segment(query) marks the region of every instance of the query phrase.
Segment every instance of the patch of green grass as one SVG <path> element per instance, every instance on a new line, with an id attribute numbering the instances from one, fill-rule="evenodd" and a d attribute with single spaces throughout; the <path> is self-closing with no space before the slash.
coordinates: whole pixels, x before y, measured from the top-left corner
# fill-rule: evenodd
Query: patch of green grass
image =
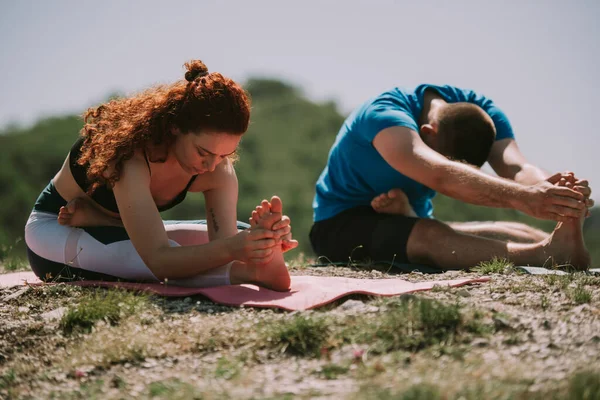
<path id="1" fill-rule="evenodd" d="M 396 392 L 386 388 L 381 388 L 380 386 L 371 384 L 361 387 L 355 398 L 358 399 L 381 400 L 440 400 L 448 398 L 442 395 L 438 387 L 434 385 L 426 383 L 422 383 L 420 384 L 416 384 L 401 392 Z"/>
<path id="2" fill-rule="evenodd" d="M 104 381 L 100 379 L 82 382 L 77 389 L 73 389 L 69 391 L 51 391 L 48 396 L 49 399 L 66 400 L 78 400 L 82 399 L 89 400 L 102 400 L 106 398 L 106 394 L 103 389 Z"/>
<path id="3" fill-rule="evenodd" d="M 0 244 L 0 262 L 2 262 L 8 259 L 13 250 L 18 243 L 22 241 L 22 238 L 17 238 L 13 244 L 3 243 Z"/>
<path id="4" fill-rule="evenodd" d="M 79 300 L 78 304 L 68 308 L 61 320 L 60 325 L 64 333 L 69 334 L 75 331 L 80 330 L 84 332 L 90 332 L 92 328 L 97 321 L 103 320 L 112 325 L 117 325 L 121 319 L 136 312 L 136 310 L 147 304 L 147 296 L 134 293 L 122 290 L 109 290 L 97 289 L 83 295 Z"/>
<path id="5" fill-rule="evenodd" d="M 512 334 L 507 337 L 507 338 L 503 340 L 503 343 L 510 346 L 517 345 L 521 343 L 523 343 L 523 341 L 519 335 L 517 334 Z"/>
<path id="6" fill-rule="evenodd" d="M 567 400 L 600 400 L 600 372 L 596 371 L 581 371 L 572 375 L 569 381 L 568 389 L 565 398 Z"/>
<path id="7" fill-rule="evenodd" d="M 346 334 L 359 343 L 372 343 L 373 349 L 376 353 L 385 353 L 396 350 L 407 350 L 416 351 L 440 342 L 451 343 L 458 328 L 462 323 L 462 317 L 458 305 L 446 305 L 437 301 L 412 296 L 390 299 L 384 303 L 386 308 L 385 313 L 378 319 L 350 327 Z"/>
<path id="8" fill-rule="evenodd" d="M 473 272 L 477 272 L 483 274 L 506 274 L 514 272 L 513 264 L 506 259 L 494 257 L 492 260 L 488 261 L 481 262 L 476 266 L 471 269 Z"/>
<path id="9" fill-rule="evenodd" d="M 289 318 L 271 323 L 265 329 L 263 334 L 265 339 L 281 349 L 281 351 L 289 354 L 301 356 L 318 356 L 322 348 L 324 348 L 330 331 L 328 325 L 329 325 L 325 318 L 298 314 Z"/>
<path id="10" fill-rule="evenodd" d="M 16 373 L 14 369 L 9 369 L 1 375 L 0 376 L 0 390 L 3 389 L 8 389 L 14 385 L 16 381 Z"/>
<path id="11" fill-rule="evenodd" d="M 532 290 L 532 287 L 527 284 L 527 282 L 521 282 L 520 284 L 516 284 L 510 285 L 508 289 L 511 293 L 516 294 Z"/>
<path id="12" fill-rule="evenodd" d="M 575 288 L 567 291 L 567 296 L 573 301 L 577 304 L 591 303 L 592 298 L 592 293 L 583 286 L 578 284 Z"/>
<path id="13" fill-rule="evenodd" d="M 438 292 L 445 293 L 452 292 L 454 288 L 448 285 L 441 285 L 437 284 L 432 287 L 431 292 Z"/>
<path id="14" fill-rule="evenodd" d="M 239 375 L 243 366 L 242 363 L 235 360 L 231 360 L 223 357 L 217 361 L 217 365 L 215 371 L 215 377 L 220 378 L 227 380 L 231 380 Z"/>
<path id="15" fill-rule="evenodd" d="M 550 301 L 546 295 L 542 295 L 540 301 L 540 305 L 543 310 L 546 310 L 550 305 L 551 304 Z"/>
<path id="16" fill-rule="evenodd" d="M 338 376 L 346 374 L 349 370 L 349 367 L 333 363 L 329 363 L 324 365 L 314 372 L 315 374 L 319 375 L 328 380 L 332 380 L 337 379 Z"/>
<path id="17" fill-rule="evenodd" d="M 464 328 L 466 332 L 471 333 L 477 336 L 486 336 L 493 333 L 495 330 L 493 324 L 484 321 L 484 316 L 481 312 L 476 310 L 470 313 L 467 318 L 464 319 Z"/>
<path id="18" fill-rule="evenodd" d="M 168 380 L 158 381 L 150 383 L 147 388 L 147 393 L 149 398 L 153 399 L 157 398 L 162 399 L 176 400 L 193 399 L 203 399 L 204 396 L 192 385 L 181 381 L 177 379 L 170 379 Z"/>
<path id="19" fill-rule="evenodd" d="M 4 270 L 12 272 L 16 271 L 29 269 L 29 264 L 27 260 L 21 258 L 15 257 L 9 257 L 4 260 L 3 266 L 4 265 Z"/>
<path id="20" fill-rule="evenodd" d="M 543 275 L 542 278 L 544 282 L 551 286 L 558 287 L 564 289 L 569 286 L 569 285 L 575 278 L 575 274 L 568 274 L 566 275 Z"/>

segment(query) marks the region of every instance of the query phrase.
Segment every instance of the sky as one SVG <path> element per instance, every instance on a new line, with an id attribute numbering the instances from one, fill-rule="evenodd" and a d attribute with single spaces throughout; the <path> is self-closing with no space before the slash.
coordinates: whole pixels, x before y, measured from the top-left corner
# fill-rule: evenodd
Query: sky
<path id="1" fill-rule="evenodd" d="M 573 170 L 579 178 L 589 179 L 591 187 L 600 182 L 600 170 L 594 160 L 600 155 L 594 118 L 598 115 L 595 95 L 600 90 L 600 0 L 505 0 L 341 1 L 313 0 L 293 1 L 228 1 L 56 0 L 49 2 L 29 0 L 0 0 L 0 127 L 15 123 L 26 126 L 45 116 L 79 112 L 107 98 L 111 93 L 134 93 L 155 84 L 172 82 L 182 78 L 184 61 L 201 58 L 211 71 L 217 71 L 242 82 L 249 77 L 279 78 L 301 87 L 307 96 L 316 101 L 336 100 L 342 113 L 347 113 L 373 95 L 395 86 L 413 87 L 421 83 L 448 84 L 476 91 L 492 99 L 510 118 L 521 150 L 531 162 L 551 172 Z M 591 196 L 600 202 L 600 187 Z"/>

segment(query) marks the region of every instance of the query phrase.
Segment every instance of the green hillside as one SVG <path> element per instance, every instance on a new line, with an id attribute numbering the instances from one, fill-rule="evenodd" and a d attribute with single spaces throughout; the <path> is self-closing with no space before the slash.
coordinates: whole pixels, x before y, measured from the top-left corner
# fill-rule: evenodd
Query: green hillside
<path id="1" fill-rule="evenodd" d="M 253 106 L 250 129 L 241 142 L 240 159 L 236 167 L 239 179 L 240 197 L 238 208 L 238 219 L 246 221 L 251 210 L 264 198 L 277 194 L 283 199 L 286 214 L 291 217 L 294 235 L 301 243 L 300 249 L 291 252 L 291 256 L 301 251 L 310 253 L 310 246 L 307 239 L 312 220 L 311 204 L 314 193 L 314 184 L 326 161 L 329 149 L 344 118 L 333 102 L 316 103 L 306 98 L 300 89 L 280 81 L 265 79 L 250 79 L 246 85 L 253 98 Z M 6 128 L 0 135 L 0 205 L 0 244 L 11 245 L 23 235 L 23 227 L 37 195 L 61 165 L 82 124 L 82 120 L 76 115 L 43 119 L 30 128 Z M 532 219 L 512 210 L 494 209 L 467 205 L 439 195 L 435 201 L 437 218 L 448 221 L 489 220 L 514 220 L 527 222 L 548 230 L 552 228 L 552 223 Z M 202 195 L 192 194 L 182 205 L 163 214 L 166 219 L 194 219 L 205 218 Z M 588 243 L 597 261 L 600 256 L 600 233 L 596 228 L 586 231 Z"/>

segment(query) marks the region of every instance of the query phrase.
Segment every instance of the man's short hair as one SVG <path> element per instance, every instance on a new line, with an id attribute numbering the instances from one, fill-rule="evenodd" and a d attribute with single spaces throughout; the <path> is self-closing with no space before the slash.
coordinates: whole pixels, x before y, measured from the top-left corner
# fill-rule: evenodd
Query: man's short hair
<path id="1" fill-rule="evenodd" d="M 438 152 L 453 160 L 463 162 L 480 167 L 486 162 L 489 155 L 496 136 L 496 130 L 493 122 L 487 113 L 475 104 L 461 102 L 449 104 L 441 110 L 437 117 L 439 144 Z"/>

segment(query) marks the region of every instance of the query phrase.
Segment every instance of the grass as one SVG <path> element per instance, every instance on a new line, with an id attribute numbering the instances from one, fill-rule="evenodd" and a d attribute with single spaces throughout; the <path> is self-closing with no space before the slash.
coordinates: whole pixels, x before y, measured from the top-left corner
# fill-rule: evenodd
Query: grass
<path id="1" fill-rule="evenodd" d="M 171 400 L 198 399 L 203 399 L 204 397 L 201 392 L 196 389 L 195 387 L 188 383 L 183 382 L 177 379 L 169 379 L 171 380 L 156 381 L 149 384 L 147 388 L 147 394 L 150 399 L 167 399 Z"/>
<path id="2" fill-rule="evenodd" d="M 147 303 L 147 296 L 134 293 L 122 290 L 111 290 L 97 289 L 89 292 L 82 296 L 77 305 L 69 307 L 60 321 L 60 326 L 65 334 L 70 334 L 74 331 L 90 332 L 93 326 L 99 321 L 105 321 L 112 325 L 118 324 L 122 318 L 132 314 Z"/>
<path id="3" fill-rule="evenodd" d="M 4 260 L 3 264 L 5 271 L 9 272 L 13 272 L 23 270 L 29 269 L 29 264 L 27 260 L 15 257 L 9 257 Z"/>
<path id="4" fill-rule="evenodd" d="M 379 300 L 379 307 L 384 309 L 383 313 L 377 316 L 359 315 L 350 315 L 343 318 L 329 318 L 315 314 L 298 314 L 268 323 L 264 329 L 261 341 L 278 352 L 296 356 L 317 358 L 347 344 L 361 344 L 374 354 L 383 354 L 403 350 L 415 352 L 436 345 L 440 346 L 439 353 L 450 354 L 443 348 L 455 344 L 457 336 L 461 336 L 461 341 L 473 336 L 486 336 L 495 330 L 492 323 L 483 322 L 483 313 L 474 312 L 462 314 L 458 304 L 447 305 L 437 301 L 415 296 L 404 297 Z"/>
<path id="5" fill-rule="evenodd" d="M 322 317 L 316 317 L 310 314 L 307 315 L 297 314 L 290 318 L 270 324 L 265 330 L 263 336 L 266 341 L 279 348 L 282 353 L 300 356 L 318 356 L 323 348 L 326 346 L 326 341 L 329 335 L 329 321 Z"/>
<path id="6" fill-rule="evenodd" d="M 322 366 L 318 369 L 313 372 L 327 380 L 335 380 L 340 376 L 345 374 L 349 372 L 349 367 L 341 365 L 334 363 L 329 363 Z"/>
<path id="7" fill-rule="evenodd" d="M 14 369 L 9 369 L 1 375 L 0 376 L 0 389 L 8 389 L 13 386 L 16 380 L 16 374 Z"/>
<path id="8" fill-rule="evenodd" d="M 514 265 L 506 259 L 494 257 L 492 260 L 488 261 L 481 262 L 476 266 L 471 269 L 473 272 L 477 272 L 483 274 L 506 274 L 514 272 Z"/>
<path id="9" fill-rule="evenodd" d="M 502 361 L 502 365 L 494 364 L 493 356 L 522 349 L 529 340 L 526 329 L 541 328 L 540 336 L 548 336 L 562 317 L 568 317 L 574 305 L 597 301 L 600 278 L 583 274 L 530 277 L 514 274 L 500 259 L 478 267 L 482 273 L 512 275 L 493 278 L 490 292 L 472 290 L 472 297 L 448 296 L 457 289 L 444 286 L 436 287 L 430 292 L 386 298 L 359 298 L 368 302 L 369 311 L 358 312 L 333 305 L 314 311 L 289 313 L 273 310 L 220 307 L 195 298 L 179 299 L 150 298 L 127 292 L 77 287 L 63 284 L 34 286 L 17 299 L 0 305 L 0 392 L 0 398 L 27 398 L 33 390 L 43 398 L 149 398 L 153 399 L 182 398 L 270 398 L 275 399 L 323 397 L 343 398 L 359 389 L 357 399 L 520 399 L 545 400 L 598 399 L 600 378 L 597 372 L 585 371 L 555 379 L 534 366 Z M 64 306 L 68 310 L 58 323 L 41 320 L 39 316 Z M 573 346 L 567 343 L 559 349 L 549 346 L 549 359 L 561 364 L 566 356 L 557 354 Z M 512 311 L 516 307 L 527 313 L 545 313 L 530 324 Z M 535 384 L 532 373 L 538 373 L 550 380 L 543 386 Z M 517 302 L 525 296 L 513 296 L 522 292 L 530 293 L 531 302 Z M 569 371 L 581 365 L 575 359 L 567 359 Z M 346 269 L 348 276 L 364 276 L 365 272 Z M 582 343 L 589 352 L 594 341 Z M 489 293 L 502 293 L 501 297 L 490 299 Z M 594 365 L 595 357 L 584 365 Z"/>
<path id="10" fill-rule="evenodd" d="M 518 380 L 503 379 L 487 380 L 479 379 L 474 381 L 446 382 L 439 384 L 425 382 L 402 388 L 406 383 L 390 388 L 383 388 L 375 382 L 368 382 L 364 384 L 356 395 L 355 399 L 394 400 L 467 400 L 494 399 L 519 400 L 600 400 L 600 372 L 587 370 L 573 373 L 568 379 L 568 384 L 560 388 L 548 388 L 534 393 L 529 390 L 533 382 L 529 380 Z"/>
<path id="11" fill-rule="evenodd" d="M 416 351 L 440 342 L 451 343 L 463 321 L 458 305 L 446 305 L 437 301 L 413 296 L 407 296 L 399 298 L 393 298 L 383 302 L 386 309 L 382 316 L 367 323 L 350 324 L 344 334 L 352 341 L 359 343 L 369 343 L 373 351 L 377 353 L 384 353 L 397 350 L 403 350 Z"/>
<path id="12" fill-rule="evenodd" d="M 600 400 L 600 372 L 587 370 L 588 371 L 580 371 L 572 375 L 572 376 L 569 382 L 567 394 L 564 399 L 571 400 Z"/>
<path id="13" fill-rule="evenodd" d="M 571 289 L 567 291 L 567 296 L 573 301 L 577 304 L 591 303 L 592 297 L 592 293 L 581 285 L 577 285 L 576 287 Z"/>
<path id="14" fill-rule="evenodd" d="M 4 267 L 3 268 L 5 272 L 12 272 L 29 269 L 29 264 L 27 260 L 22 255 L 14 254 L 19 252 L 15 251 L 15 249 L 22 240 L 22 238 L 17 238 L 13 244 L 9 244 L 5 243 L 0 244 L 0 267 Z"/>
<path id="15" fill-rule="evenodd" d="M 243 363 L 236 360 L 233 360 L 223 357 L 217 361 L 217 365 L 215 371 L 215 377 L 220 378 L 227 380 L 233 379 L 239 376 L 241 371 L 243 367 Z"/>
<path id="16" fill-rule="evenodd" d="M 544 282 L 550 286 L 561 289 L 569 299 L 577 304 L 591 303 L 593 297 L 591 290 L 585 287 L 588 286 L 594 287 L 600 285 L 600 279 L 599 277 L 587 275 L 581 272 L 565 275 L 547 275 L 542 277 Z"/>
<path id="17" fill-rule="evenodd" d="M 388 388 L 384 388 L 374 385 L 364 385 L 356 395 L 355 399 L 384 400 L 439 400 L 446 399 L 446 397 L 441 395 L 440 391 L 435 385 L 429 384 L 417 384 L 410 387 L 404 391 L 396 392 Z"/>

